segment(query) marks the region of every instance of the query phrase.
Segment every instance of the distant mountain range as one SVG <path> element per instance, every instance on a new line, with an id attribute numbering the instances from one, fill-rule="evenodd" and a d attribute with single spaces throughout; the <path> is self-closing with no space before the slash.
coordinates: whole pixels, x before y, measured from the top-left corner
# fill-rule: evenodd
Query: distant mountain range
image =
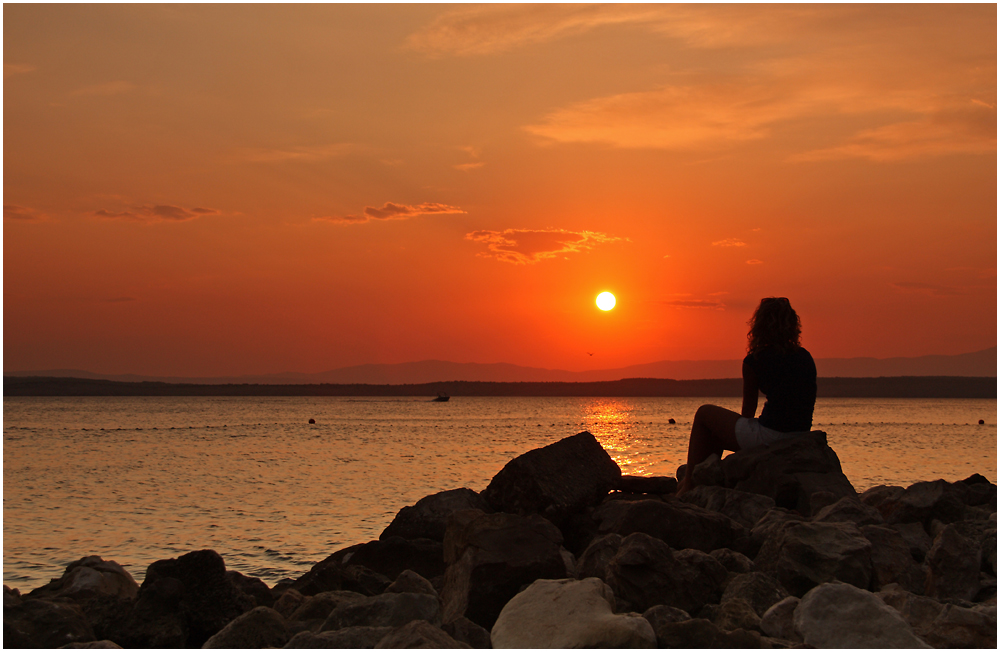
<path id="1" fill-rule="evenodd" d="M 615 381 L 628 378 L 652 378 L 686 380 L 737 378 L 741 377 L 741 360 L 665 361 L 636 365 L 613 369 L 576 372 L 528 367 L 502 363 L 458 363 L 434 360 L 404 363 L 357 365 L 314 374 L 288 373 L 205 378 L 102 374 L 70 369 L 4 372 L 4 376 L 30 376 L 65 377 L 133 382 L 152 381 L 176 383 L 223 384 L 313 384 L 322 383 L 345 384 L 416 384 L 455 381 L 504 382 L 584 382 Z M 854 378 L 916 376 L 939 376 L 997 377 L 997 346 L 979 351 L 957 355 L 934 355 L 880 359 L 867 357 L 851 358 L 822 358 L 816 360 L 818 375 L 825 378 L 839 377 Z"/>

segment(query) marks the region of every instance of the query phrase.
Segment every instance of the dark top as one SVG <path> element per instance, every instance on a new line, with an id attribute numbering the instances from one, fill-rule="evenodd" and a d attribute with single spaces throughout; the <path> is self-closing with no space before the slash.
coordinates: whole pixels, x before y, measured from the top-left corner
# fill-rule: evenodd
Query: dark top
<path id="1" fill-rule="evenodd" d="M 807 350 L 797 346 L 792 352 L 783 354 L 769 348 L 759 351 L 756 357 L 749 353 L 744 361 L 756 374 L 759 390 L 767 397 L 758 421 L 761 425 L 781 432 L 803 432 L 810 431 L 817 390 L 816 379 L 818 374 L 812 357 Z"/>

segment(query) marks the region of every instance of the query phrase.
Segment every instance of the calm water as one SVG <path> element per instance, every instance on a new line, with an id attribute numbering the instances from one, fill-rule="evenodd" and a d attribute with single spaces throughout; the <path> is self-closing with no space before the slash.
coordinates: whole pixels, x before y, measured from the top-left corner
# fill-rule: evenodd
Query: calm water
<path id="1" fill-rule="evenodd" d="M 67 564 L 91 553 L 121 562 L 140 582 L 149 563 L 207 547 L 222 553 L 228 567 L 273 583 L 282 577 L 298 576 L 319 560 L 344 546 L 375 539 L 401 507 L 434 492 L 462 487 L 481 490 L 510 458 L 586 429 L 595 434 L 626 474 L 672 475 L 685 456 L 691 418 L 699 404 L 710 401 L 738 411 L 740 399 L 642 398 L 456 398 L 441 404 L 419 398 L 4 398 L 3 424 L 4 583 L 27 591 L 60 575 Z M 813 428 L 825 430 L 856 489 L 942 478 L 952 482 L 978 472 L 997 482 L 996 400 L 819 399 Z"/>

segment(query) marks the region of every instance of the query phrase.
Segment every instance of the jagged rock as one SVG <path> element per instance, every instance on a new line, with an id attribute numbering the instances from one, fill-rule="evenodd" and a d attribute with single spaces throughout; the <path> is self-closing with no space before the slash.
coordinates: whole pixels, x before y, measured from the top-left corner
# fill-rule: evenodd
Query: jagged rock
<path id="1" fill-rule="evenodd" d="M 757 616 L 761 616 L 772 606 L 789 596 L 787 591 L 772 576 L 759 572 L 750 572 L 730 578 L 721 597 L 721 604 L 737 599 L 745 601 L 753 610 Z M 744 629 L 756 629 L 756 627 L 744 627 Z"/>
<path id="2" fill-rule="evenodd" d="M 444 574 L 445 567 L 442 542 L 429 539 L 406 539 L 396 536 L 383 536 L 383 537 L 354 548 L 342 558 L 342 565 L 360 565 L 369 568 L 392 581 L 404 570 L 411 570 L 426 578 L 434 577 Z"/>
<path id="3" fill-rule="evenodd" d="M 3 595 L 4 601 L 2 606 L 6 607 L 22 603 L 22 597 L 18 589 L 9 587 L 5 583 L 3 586 Z"/>
<path id="4" fill-rule="evenodd" d="M 62 597 L 73 598 L 83 597 L 106 596 L 127 599 L 135 599 L 139 590 L 139 586 L 128 571 L 115 561 L 105 560 L 98 556 L 87 556 L 68 565 L 64 573 L 60 578 L 51 580 L 48 584 L 31 591 L 25 596 L 30 599 L 50 599 Z"/>
<path id="5" fill-rule="evenodd" d="M 967 506 L 983 506 L 988 508 L 990 512 L 996 512 L 997 500 L 997 486 L 982 475 L 978 474 L 974 474 L 960 483 L 966 487 L 962 500 Z"/>
<path id="6" fill-rule="evenodd" d="M 94 641 L 96 637 L 82 610 L 73 601 L 66 599 L 43 600 L 39 599 L 25 599 L 20 604 L 4 607 L 3 647 L 7 649 L 12 648 L 56 648 L 71 643 L 84 643 Z"/>
<path id="7" fill-rule="evenodd" d="M 774 533 L 784 528 L 786 523 L 793 522 L 801 522 L 805 520 L 803 516 L 795 512 L 780 508 L 776 508 L 769 511 L 755 524 L 751 530 L 751 538 L 759 549 L 768 538 Z"/>
<path id="8" fill-rule="evenodd" d="M 898 531 L 890 527 L 875 525 L 866 525 L 861 528 L 862 534 L 871 542 L 872 578 L 872 587 L 875 591 L 888 584 L 898 584 L 907 590 L 918 593 L 923 593 L 925 579 L 923 571 L 914 560 L 906 543 Z"/>
<path id="9" fill-rule="evenodd" d="M 906 545 L 913 559 L 918 563 L 922 563 L 924 560 L 933 543 L 933 541 L 919 522 L 913 523 L 899 523 L 887 525 L 899 533 Z"/>
<path id="10" fill-rule="evenodd" d="M 394 582 L 385 589 L 385 593 L 425 593 L 438 598 L 438 594 L 431 582 L 417 573 L 408 569 L 404 569 L 398 576 Z"/>
<path id="11" fill-rule="evenodd" d="M 375 649 L 443 649 L 470 648 L 467 644 L 458 642 L 440 628 L 422 620 L 415 620 L 394 629 L 388 633 L 375 645 Z"/>
<path id="12" fill-rule="evenodd" d="M 224 560 L 213 550 L 202 550 L 185 554 L 175 559 L 159 560 L 148 567 L 135 604 L 114 640 L 124 647 L 176 647 L 176 636 L 181 635 L 181 646 L 199 647 L 232 620 L 254 607 L 254 600 L 234 586 L 227 575 Z"/>
<path id="13" fill-rule="evenodd" d="M 442 542 L 450 515 L 457 511 L 468 509 L 478 509 L 485 512 L 489 510 L 487 503 L 477 492 L 467 488 L 460 488 L 430 495 L 418 500 L 415 505 L 403 507 L 380 535 L 380 540 L 398 536 L 407 539 L 429 539 Z"/>
<path id="14" fill-rule="evenodd" d="M 750 631 L 756 631 L 760 629 L 761 618 L 747 601 L 741 598 L 732 598 L 721 603 L 713 619 L 714 623 L 723 630 L 730 631 L 740 629 Z"/>
<path id="15" fill-rule="evenodd" d="M 927 555 L 925 563 L 927 570 L 924 592 L 927 596 L 938 599 L 950 599 L 973 600 L 980 589 L 981 548 L 977 543 L 962 535 L 958 524 L 953 523 L 941 529 Z"/>
<path id="16" fill-rule="evenodd" d="M 366 596 L 360 593 L 349 591 L 329 591 L 305 598 L 303 602 L 286 618 L 290 621 L 296 621 L 309 622 L 319 620 L 324 622 L 333 610 L 343 605 L 362 602 Z"/>
<path id="17" fill-rule="evenodd" d="M 835 580 L 840 580 L 861 588 L 868 588 L 872 573 L 871 544 L 852 523 L 837 523 L 790 522 L 770 535 L 754 562 L 759 571 L 775 573 L 778 580 L 792 595 L 801 596 L 818 584 Z"/>
<path id="18" fill-rule="evenodd" d="M 628 604 L 633 610 L 644 611 L 657 604 L 665 604 L 693 613 L 709 602 L 717 602 L 728 573 L 722 565 L 709 555 L 695 550 L 674 551 L 665 542 L 638 531 L 625 538 L 617 554 L 608 566 L 607 581 L 618 598 Z"/>
<path id="19" fill-rule="evenodd" d="M 442 624 L 442 629 L 457 641 L 464 643 L 475 649 L 488 649 L 492 647 L 490 635 L 490 632 L 463 616 L 458 618 L 453 621 Z"/>
<path id="20" fill-rule="evenodd" d="M 815 522 L 849 522 L 859 526 L 884 524 L 884 520 L 878 510 L 865 504 L 853 497 L 845 497 L 832 504 L 823 508 L 810 519 Z"/>
<path id="21" fill-rule="evenodd" d="M 203 649 L 254 649 L 282 647 L 289 641 L 290 637 L 284 618 L 272 608 L 259 606 L 233 620 L 204 643 Z"/>
<path id="22" fill-rule="evenodd" d="M 606 502 L 594 510 L 593 516 L 599 523 L 599 533 L 614 533 L 624 536 L 639 532 L 661 539 L 671 547 L 677 549 L 692 548 L 707 552 L 720 548 L 735 548 L 738 540 L 747 538 L 746 530 L 727 516 L 678 500 L 662 501 L 649 500 L 631 502 Z"/>
<path id="23" fill-rule="evenodd" d="M 257 606 L 273 607 L 275 602 L 275 598 L 265 583 L 261 579 L 246 576 L 234 570 L 228 570 L 226 574 L 230 581 L 240 590 L 254 599 Z"/>
<path id="24" fill-rule="evenodd" d="M 859 500 L 866 505 L 878 509 L 881 504 L 887 500 L 896 500 L 904 492 L 904 488 L 900 486 L 880 485 L 871 488 L 858 495 Z"/>
<path id="25" fill-rule="evenodd" d="M 387 627 L 353 626 L 331 631 L 316 633 L 309 631 L 303 631 L 296 634 L 284 645 L 284 649 L 373 649 L 378 642 L 395 628 Z"/>
<path id="26" fill-rule="evenodd" d="M 111 640 L 99 640 L 101 641 L 81 642 L 69 643 L 60 647 L 59 649 L 123 649 Z"/>
<path id="27" fill-rule="evenodd" d="M 559 526 L 572 514 L 599 503 L 620 482 L 621 470 L 590 432 L 583 432 L 550 445 L 530 451 L 510 461 L 492 480 L 482 495 L 493 510 L 517 514 L 540 514 Z"/>
<path id="28" fill-rule="evenodd" d="M 679 497 L 682 501 L 692 503 L 706 509 L 724 514 L 749 530 L 770 510 L 775 507 L 774 501 L 769 497 L 719 486 L 699 486 Z"/>
<path id="29" fill-rule="evenodd" d="M 345 551 L 338 551 L 316 564 L 307 572 L 295 580 L 284 589 L 285 591 L 294 590 L 304 596 L 311 596 L 324 592 L 342 590 L 344 582 L 344 574 L 342 565 L 339 560 Z M 349 550 L 357 546 L 352 546 Z"/>
<path id="30" fill-rule="evenodd" d="M 370 595 L 380 594 L 392 582 L 389 578 L 367 565 L 355 563 L 356 553 L 360 550 L 365 550 L 361 560 L 376 566 L 392 565 L 386 558 L 379 559 L 378 551 L 382 548 L 366 548 L 367 544 L 359 544 L 334 553 L 318 563 L 283 590 L 294 589 L 306 597 L 329 591 L 344 590 Z"/>
<path id="31" fill-rule="evenodd" d="M 632 476 L 622 475 L 616 488 L 621 492 L 635 494 L 672 494 L 676 492 L 678 482 L 675 478 L 664 476 Z"/>
<path id="32" fill-rule="evenodd" d="M 954 487 L 943 479 L 929 482 L 920 482 L 913 484 L 896 497 L 884 500 L 878 506 L 888 524 L 920 522 L 929 532 L 932 520 L 937 520 L 945 524 L 964 519 L 967 507 L 961 500 L 965 486 Z"/>
<path id="33" fill-rule="evenodd" d="M 766 635 L 773 638 L 800 643 L 802 640 L 801 636 L 795 629 L 793 620 L 794 612 L 801 600 L 797 597 L 789 596 L 771 606 L 761 617 L 760 629 Z"/>
<path id="34" fill-rule="evenodd" d="M 442 621 L 440 603 L 436 597 L 422 593 L 389 593 L 368 597 L 339 606 L 332 611 L 322 625 L 321 632 L 356 626 L 381 627 L 399 627 L 413 620 L 425 620 L 438 627 Z"/>
<path id="35" fill-rule="evenodd" d="M 929 648 L 898 613 L 873 594 L 865 590 L 838 581 L 817 586 L 804 595 L 794 613 L 794 625 L 806 644 L 818 648 Z"/>
<path id="36" fill-rule="evenodd" d="M 727 632 L 721 629 L 709 620 L 700 618 L 694 618 L 678 622 L 654 625 L 658 648 L 713 649 L 733 649 L 746 648 L 757 649 L 761 648 L 761 635 L 757 632 L 748 632 L 744 630 L 738 630 Z"/>
<path id="37" fill-rule="evenodd" d="M 656 638 L 650 623 L 636 614 L 614 614 L 615 596 L 607 585 L 596 577 L 582 580 L 538 580 L 517 595 L 505 606 L 492 629 L 491 637 L 493 648 L 621 648 L 656 647 Z"/>
<path id="38" fill-rule="evenodd" d="M 715 454 L 711 454 L 704 460 L 696 465 L 691 472 L 694 486 L 720 486 L 725 484 L 725 477 L 722 469 L 720 457 Z"/>
<path id="39" fill-rule="evenodd" d="M 522 516 L 502 513 L 489 514 L 475 513 L 471 511 L 456 514 L 445 537 L 445 556 L 450 562 L 440 594 L 444 607 L 444 620 L 449 622 L 463 615 L 485 628 L 490 629 L 503 607 L 521 588 L 537 579 L 563 579 L 568 574 L 561 550 L 562 535 L 554 525 L 539 515 Z"/>
<path id="40" fill-rule="evenodd" d="M 607 566 L 615 556 L 624 538 L 620 534 L 611 533 L 595 539 L 586 549 L 577 561 L 577 576 L 581 579 L 589 577 L 595 577 L 603 580 L 607 577 Z"/>
<path id="41" fill-rule="evenodd" d="M 710 555 L 722 564 L 726 569 L 732 573 L 746 573 L 754 570 L 754 564 L 752 560 L 744 554 L 725 548 L 721 548 L 712 551 Z"/>
<path id="42" fill-rule="evenodd" d="M 924 596 L 916 595 L 901 588 L 897 584 L 883 588 L 878 595 L 885 603 L 894 608 L 922 639 L 934 647 L 939 648 L 989 648 L 996 643 L 996 617 L 995 604 L 988 612 L 954 605 L 946 605 Z"/>
<path id="43" fill-rule="evenodd" d="M 810 511 L 807 516 L 814 517 L 824 509 L 838 502 L 842 497 L 829 491 L 816 491 L 811 494 L 809 500 L 809 507 Z"/>
<path id="44" fill-rule="evenodd" d="M 286 589 L 275 601 L 273 608 L 287 619 L 308 599 L 303 595 L 294 589 Z"/>

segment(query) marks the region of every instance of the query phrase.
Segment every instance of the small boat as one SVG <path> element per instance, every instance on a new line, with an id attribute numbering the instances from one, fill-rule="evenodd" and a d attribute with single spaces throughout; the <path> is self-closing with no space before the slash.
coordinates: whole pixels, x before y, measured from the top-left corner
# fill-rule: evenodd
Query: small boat
<path id="1" fill-rule="evenodd" d="M 445 402 L 449 401 L 450 397 L 446 394 L 442 393 L 438 393 L 437 397 L 433 399 L 432 398 L 432 402 Z"/>

